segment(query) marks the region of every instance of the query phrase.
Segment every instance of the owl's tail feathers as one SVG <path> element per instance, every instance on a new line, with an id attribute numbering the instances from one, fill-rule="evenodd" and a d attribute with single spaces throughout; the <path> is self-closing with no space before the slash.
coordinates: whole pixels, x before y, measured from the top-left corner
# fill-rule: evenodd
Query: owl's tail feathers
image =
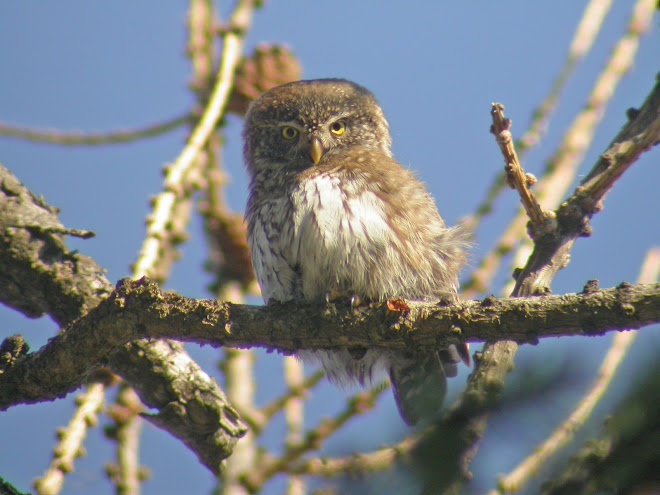
<path id="1" fill-rule="evenodd" d="M 450 377 L 456 376 L 457 372 L 456 363 L 462 362 L 469 367 L 471 363 L 469 352 L 469 343 L 460 343 L 462 344 L 450 345 L 448 348 L 439 350 L 440 359 L 443 364 L 446 375 Z M 453 363 L 453 372 L 449 371 L 450 367 Z"/>
<path id="2" fill-rule="evenodd" d="M 446 380 L 447 376 L 455 376 L 457 371 L 456 363 L 461 361 L 460 355 L 455 348 L 439 352 L 407 357 L 397 355 L 392 358 L 389 373 L 395 399 L 400 415 L 408 425 L 413 426 L 419 423 L 430 423 L 439 417 L 447 387 Z"/>

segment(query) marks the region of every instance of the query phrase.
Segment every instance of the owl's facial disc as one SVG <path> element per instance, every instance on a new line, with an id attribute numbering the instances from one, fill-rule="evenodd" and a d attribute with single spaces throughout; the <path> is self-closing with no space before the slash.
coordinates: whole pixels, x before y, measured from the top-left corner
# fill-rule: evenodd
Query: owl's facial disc
<path id="1" fill-rule="evenodd" d="M 251 174 L 259 172 L 268 177 L 277 177 L 282 170 L 287 177 L 289 172 L 322 165 L 334 154 L 355 146 L 379 150 L 391 157 L 388 126 L 381 110 L 372 94 L 364 88 L 349 81 L 336 79 L 300 81 L 283 85 L 269 90 L 253 102 L 246 116 L 246 123 L 243 134 L 245 145 L 244 151 L 248 170 Z"/>

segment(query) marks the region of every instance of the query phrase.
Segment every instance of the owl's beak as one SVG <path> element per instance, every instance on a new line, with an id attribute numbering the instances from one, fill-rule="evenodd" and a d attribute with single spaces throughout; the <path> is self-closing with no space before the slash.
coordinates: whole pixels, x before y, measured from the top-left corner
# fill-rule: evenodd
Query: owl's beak
<path id="1" fill-rule="evenodd" d="M 323 155 L 324 151 L 323 146 L 320 139 L 314 136 L 311 140 L 311 157 L 315 165 L 318 164 Z"/>

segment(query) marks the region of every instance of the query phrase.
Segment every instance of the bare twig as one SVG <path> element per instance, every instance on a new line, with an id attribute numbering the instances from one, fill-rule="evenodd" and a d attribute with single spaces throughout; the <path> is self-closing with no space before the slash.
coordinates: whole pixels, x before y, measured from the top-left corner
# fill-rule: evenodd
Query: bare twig
<path id="1" fill-rule="evenodd" d="M 243 480 L 250 493 L 256 492 L 266 481 L 279 472 L 287 472 L 290 464 L 296 461 L 307 452 L 320 448 L 324 440 L 340 428 L 351 418 L 372 409 L 378 396 L 388 387 L 380 386 L 367 391 L 362 391 L 356 394 L 348 400 L 346 408 L 333 418 L 322 420 L 317 426 L 306 433 L 305 438 L 302 442 L 287 447 L 284 453 L 276 458 L 263 459 L 259 466 L 254 468 L 244 476 Z"/>
<path id="2" fill-rule="evenodd" d="M 172 223 L 172 215 L 186 188 L 184 185 L 198 154 L 213 131 L 229 98 L 235 69 L 240 59 L 243 43 L 243 37 L 251 21 L 253 2 L 249 0 L 239 0 L 236 5 L 229 21 L 232 28 L 224 31 L 222 56 L 215 87 L 203 115 L 184 149 L 172 165 L 167 167 L 163 192 L 155 198 L 153 215 L 148 222 L 147 235 L 133 270 L 136 277 L 152 274 L 153 268 L 162 254 L 165 240 L 169 239 L 168 230 Z"/>
<path id="3" fill-rule="evenodd" d="M 199 108 L 208 107 L 213 80 L 213 68 L 216 63 L 216 37 L 219 21 L 215 3 L 211 0 L 191 0 L 189 10 L 189 32 L 188 51 L 191 61 L 193 73 L 191 88 L 195 91 Z M 199 203 L 204 218 L 205 228 L 208 232 L 208 211 L 226 211 L 222 188 L 227 180 L 220 168 L 220 158 L 221 138 L 219 129 L 216 125 L 194 160 L 199 171 L 199 184 L 203 197 Z M 253 356 L 249 350 L 228 350 L 221 365 L 225 380 L 225 388 L 228 398 L 234 406 L 246 410 L 252 408 L 254 396 Z M 254 434 L 249 430 L 240 443 L 236 445 L 232 457 L 225 462 L 225 467 L 221 473 L 221 482 L 217 490 L 225 495 L 244 495 L 244 489 L 237 479 L 242 470 L 253 463 L 255 453 Z M 243 302 L 243 295 L 232 279 L 225 284 L 214 284 L 214 291 L 221 298 L 235 302 Z M 231 74 L 232 86 L 235 86 L 237 62 L 236 67 Z M 224 111 L 228 111 L 229 99 Z"/>
<path id="4" fill-rule="evenodd" d="M 291 473 L 331 477 L 343 474 L 361 474 L 366 472 L 390 469 L 396 461 L 405 458 L 418 445 L 419 439 L 424 435 L 420 433 L 414 433 L 395 445 L 389 446 L 367 453 L 361 453 L 357 452 L 348 456 L 338 458 L 316 457 L 308 458 L 289 463 L 286 467 L 286 472 Z"/>
<path id="5" fill-rule="evenodd" d="M 534 250 L 524 268 L 516 273 L 516 284 L 512 292 L 513 297 L 547 294 L 555 273 L 568 263 L 570 251 L 577 237 L 590 235 L 589 219 L 602 208 L 601 201 L 620 175 L 643 153 L 660 140 L 660 84 L 656 84 L 641 108 L 614 139 L 609 148 L 575 192 L 557 211 L 557 223 L 554 231 L 548 230 L 536 240 Z M 484 345 L 473 372 L 468 379 L 468 386 L 446 421 L 462 421 L 460 428 L 465 433 L 460 436 L 464 444 L 456 447 L 456 466 L 463 466 L 451 480 L 443 480 L 449 494 L 456 492 L 469 475 L 465 467 L 477 450 L 477 446 L 485 428 L 488 407 L 496 399 L 508 372 L 513 366 L 513 359 L 518 345 L 510 339 Z M 639 6 L 643 4 L 648 18 L 653 12 L 655 1 L 639 0 L 634 16 L 640 13 Z M 470 412 L 476 410 L 484 412 L 476 415 Z"/>
<path id="6" fill-rule="evenodd" d="M 249 410 L 254 407 L 255 384 L 254 371 L 254 354 L 251 350 L 231 349 L 226 349 L 225 358 L 221 366 L 225 377 L 225 386 L 229 400 L 238 407 Z M 242 495 L 246 493 L 240 479 L 245 473 L 255 469 L 256 449 L 255 432 L 249 430 L 235 449 L 232 456 L 226 463 L 226 467 L 222 474 L 222 487 L 224 495 Z"/>
<path id="7" fill-rule="evenodd" d="M 108 413 L 114 422 L 113 427 L 106 430 L 106 435 L 116 440 L 116 463 L 107 465 L 106 472 L 112 483 L 116 485 L 115 494 L 120 495 L 140 495 L 140 483 L 145 477 L 145 470 L 140 467 L 138 454 L 139 448 L 139 437 L 142 421 L 139 415 L 142 411 L 143 407 L 138 397 L 133 389 L 125 383 L 121 383 L 116 400 L 110 407 Z"/>
<path id="8" fill-rule="evenodd" d="M 54 495 L 60 492 L 65 474 L 73 470 L 74 459 L 82 455 L 84 451 L 81 446 L 87 432 L 87 428 L 97 424 L 97 413 L 102 406 L 105 386 L 98 382 L 88 386 L 86 391 L 78 396 L 76 400 L 78 406 L 67 427 L 58 429 L 58 441 L 49 467 L 41 477 L 35 480 L 34 487 L 39 495 Z"/>
<path id="9" fill-rule="evenodd" d="M 260 408 L 247 411 L 237 407 L 238 411 L 254 433 L 258 436 L 274 415 L 284 408 L 290 400 L 298 398 L 305 398 L 308 393 L 325 375 L 324 370 L 320 369 L 302 379 L 299 385 L 289 388 L 281 395 Z"/>
<path id="10" fill-rule="evenodd" d="M 590 50 L 606 15 L 610 9 L 613 0 L 592 0 L 586 5 L 568 51 L 564 65 L 553 82 L 551 90 L 541 104 L 533 112 L 534 117 L 529 127 L 525 132 L 516 142 L 516 147 L 520 156 L 540 141 L 541 136 L 547 126 L 548 119 L 556 107 L 560 93 L 576 66 Z"/>
<path id="11" fill-rule="evenodd" d="M 572 412 L 545 441 L 533 449 L 533 453 L 525 459 L 508 474 L 498 478 L 498 489 L 490 491 L 488 495 L 496 495 L 504 493 L 519 491 L 527 480 L 536 474 L 543 463 L 558 450 L 567 444 L 575 432 L 583 425 L 590 415 L 593 409 L 605 392 L 637 334 L 631 331 L 618 333 L 614 335 L 609 349 L 603 360 L 594 380 L 587 393 Z M 648 252 L 642 265 L 638 279 L 638 283 L 650 283 L 657 279 L 660 271 L 660 248 L 652 248 Z"/>
<path id="12" fill-rule="evenodd" d="M 280 410 L 284 408 L 289 401 L 295 398 L 304 397 L 325 375 L 324 371 L 319 369 L 301 381 L 298 386 L 290 387 L 284 394 L 262 407 L 258 413 L 259 421 L 257 424 L 257 429 L 262 429 L 271 417 Z"/>
<path id="13" fill-rule="evenodd" d="M 511 121 L 503 115 L 504 105 L 497 103 L 492 104 L 491 114 L 493 123 L 491 127 L 491 133 L 495 135 L 498 144 L 502 153 L 505 163 L 505 170 L 508 184 L 517 190 L 520 196 L 522 204 L 531 222 L 536 228 L 540 228 L 544 223 L 548 215 L 542 210 L 539 204 L 529 188 L 536 181 L 530 176 L 525 174 L 518 160 L 510 130 L 511 125 Z"/>
<path id="14" fill-rule="evenodd" d="M 285 445 L 291 446 L 301 443 L 303 439 L 302 435 L 304 427 L 304 405 L 303 400 L 299 397 L 293 397 L 284 405 L 284 412 L 286 427 Z M 287 386 L 291 388 L 300 387 L 303 382 L 303 366 L 302 362 L 294 357 L 285 357 L 283 361 L 284 375 L 284 379 Z M 305 491 L 305 483 L 303 478 L 298 476 L 292 475 L 287 480 L 287 495 L 304 495 Z"/>
<path id="15" fill-rule="evenodd" d="M 652 0 L 638 0 L 634 6 L 624 34 L 616 43 L 606 64 L 588 96 L 584 109 L 578 114 L 565 134 L 556 152 L 551 156 L 546 165 L 546 170 L 554 172 L 552 181 L 540 180 L 536 188 L 541 201 L 551 207 L 558 205 L 561 199 L 554 191 L 559 190 L 563 191 L 572 183 L 577 165 L 582 159 L 612 96 L 623 75 L 631 68 L 639 46 L 640 38 L 651 26 L 655 5 Z"/>
<path id="16" fill-rule="evenodd" d="M 580 448 L 553 471 L 552 478 L 545 480 L 538 491 L 541 495 L 563 495 L 569 493 L 598 493 L 653 494 L 657 492 L 658 445 L 660 444 L 659 417 L 660 412 L 657 392 L 660 387 L 660 369 L 654 359 L 646 359 L 645 366 L 639 369 L 635 376 L 625 376 L 627 392 L 603 424 L 600 434 L 587 440 Z"/>
<path id="17" fill-rule="evenodd" d="M 7 123 L 0 122 L 0 136 L 20 138 L 36 142 L 42 142 L 61 145 L 86 145 L 86 146 L 124 143 L 155 136 L 171 131 L 189 122 L 191 118 L 191 114 L 185 114 L 160 123 L 153 124 L 142 128 L 117 130 L 102 132 L 69 132 L 51 129 L 45 130 L 32 129 Z"/>

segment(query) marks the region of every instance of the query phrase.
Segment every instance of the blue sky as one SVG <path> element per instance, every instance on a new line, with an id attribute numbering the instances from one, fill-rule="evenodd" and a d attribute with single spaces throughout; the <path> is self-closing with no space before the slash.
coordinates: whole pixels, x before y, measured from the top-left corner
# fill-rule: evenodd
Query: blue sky
<path id="1" fill-rule="evenodd" d="M 369 88 L 378 98 L 391 125 L 396 157 L 426 181 L 444 218 L 451 224 L 474 209 L 503 162 L 489 130 L 492 101 L 504 102 L 515 136 L 521 134 L 560 68 L 585 2 L 367 2 L 314 2 L 300 1 L 269 1 L 256 15 L 247 42 L 249 51 L 260 41 L 288 43 L 302 63 L 305 78 L 347 77 Z M 187 86 L 191 72 L 185 54 L 185 5 L 181 2 L 136 2 L 2 2 L 0 8 L 0 120 L 31 127 L 97 131 L 140 126 L 187 112 L 193 98 Z M 61 222 L 70 227 L 95 230 L 96 239 L 68 243 L 107 268 L 111 282 L 128 275 L 142 240 L 149 196 L 160 192 L 162 166 L 176 157 L 185 137 L 184 129 L 154 139 L 123 145 L 96 147 L 61 147 L 0 137 L 0 162 L 14 172 L 27 186 L 61 209 Z M 598 278 L 603 287 L 634 279 L 647 248 L 660 243 L 656 212 L 660 210 L 658 150 L 653 150 L 636 163 L 606 199 L 605 210 L 594 219 L 594 236 L 576 242 L 570 265 L 558 275 L 552 287 L 555 293 L 579 291 L 587 279 Z M 493 419 L 498 431 L 488 436 L 475 462 L 475 487 L 489 488 L 495 473 L 510 469 L 569 409 L 589 381 L 608 342 L 608 338 L 556 340 L 522 348 L 518 360 L 520 370 L 535 362 L 560 367 L 565 356 L 577 361 L 574 385 L 538 407 L 546 411 L 527 426 L 525 416 Z M 47 467 L 56 427 L 66 423 L 73 405 L 70 400 L 12 409 L 0 416 L 0 438 L 20 438 L 11 457 L 0 457 L 0 473 L 23 489 Z M 632 2 L 618 1 L 613 6 L 593 49 L 571 78 L 543 143 L 525 158 L 526 171 L 537 173 L 578 111 L 617 38 L 623 34 Z M 208 493 L 214 482 L 189 451 L 165 434 L 146 424 L 144 435 L 144 463 L 152 466 L 153 478 L 143 486 L 143 493 Z M 660 58 L 660 38 L 657 14 L 650 32 L 643 39 L 634 67 L 619 85 L 580 171 L 585 174 L 623 123 L 626 109 L 640 104 L 653 86 Z M 368 449 L 405 435 L 389 394 L 366 420 L 356 421 L 325 446 L 328 453 Z M 199 219 L 195 219 L 167 287 L 191 297 L 207 297 L 208 276 L 200 270 L 206 254 Z M 65 493 L 110 493 L 100 467 L 113 455 L 96 428 L 87 444 L 88 456 L 76 462 L 76 471 L 66 479 Z M 231 208 L 242 212 L 247 191 L 240 153 L 240 120 L 229 116 L 224 163 L 232 181 L 226 192 Z M 58 330 L 46 319 L 27 321 L 5 308 L 0 308 L 2 334 L 24 333 L 35 350 Z M 479 230 L 473 260 L 488 250 L 518 204 L 516 194 L 507 191 L 497 203 L 495 212 Z M 656 328 L 643 331 L 615 384 L 625 383 L 660 344 Z M 325 384 L 313 392 L 309 407 L 311 418 L 339 410 L 345 394 Z M 259 402 L 272 397 L 277 386 L 265 377 L 279 370 L 280 357 L 258 353 Z M 204 368 L 212 373 L 217 353 L 188 347 Z M 264 438 L 273 446 L 281 432 L 281 421 Z M 450 384 L 455 393 L 464 384 L 465 371 Z M 594 434 L 607 408 L 601 407 L 600 416 L 587 431 Z M 501 446 L 515 426 L 519 440 Z M 497 280 L 505 282 L 511 269 L 506 265 Z M 282 486 L 275 480 L 267 492 L 278 493 Z M 606 400 L 611 404 L 618 397 L 616 387 Z"/>

